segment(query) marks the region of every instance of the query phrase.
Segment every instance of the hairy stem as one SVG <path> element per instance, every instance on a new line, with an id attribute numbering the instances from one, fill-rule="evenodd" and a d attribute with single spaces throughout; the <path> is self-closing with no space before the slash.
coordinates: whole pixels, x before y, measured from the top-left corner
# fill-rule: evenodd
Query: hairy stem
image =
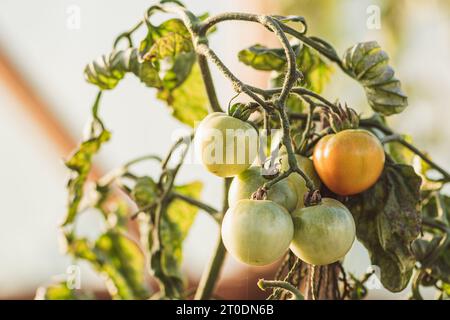
<path id="1" fill-rule="evenodd" d="M 203 43 L 201 43 L 196 46 L 197 53 L 201 55 L 206 57 L 212 61 L 222 73 L 222 74 L 232 82 L 233 87 L 236 92 L 243 92 L 253 99 L 253 100 L 266 109 L 271 110 L 267 103 L 256 94 L 230 71 L 230 70 L 221 60 L 209 46 Z"/>
<path id="2" fill-rule="evenodd" d="M 213 80 L 211 74 L 207 59 L 204 55 L 198 54 L 198 62 L 201 72 L 206 91 L 210 105 L 212 111 L 217 112 L 221 112 L 223 111 L 218 100 Z"/>
<path id="3" fill-rule="evenodd" d="M 295 300 L 304 300 L 304 297 L 298 289 L 288 282 L 287 281 L 275 280 L 268 280 L 260 279 L 258 282 L 258 287 L 265 291 L 268 288 L 274 288 L 288 290 L 286 291 L 290 292 Z"/>
<path id="4" fill-rule="evenodd" d="M 293 148 L 290 134 L 289 121 L 285 108 L 282 108 L 279 112 L 280 118 L 282 125 L 283 132 L 282 143 L 286 148 L 288 156 L 288 161 L 289 167 L 291 171 L 296 172 L 305 180 L 306 187 L 311 191 L 315 190 L 315 186 L 313 182 L 302 170 L 298 168 L 297 162 Z"/>

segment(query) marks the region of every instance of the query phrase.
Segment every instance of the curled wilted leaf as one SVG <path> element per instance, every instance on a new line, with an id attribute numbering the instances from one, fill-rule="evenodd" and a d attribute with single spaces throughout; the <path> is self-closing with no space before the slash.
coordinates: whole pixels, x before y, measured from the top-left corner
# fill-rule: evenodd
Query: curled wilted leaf
<path id="1" fill-rule="evenodd" d="M 377 42 L 373 41 L 357 44 L 346 51 L 343 60 L 343 64 L 348 73 L 357 80 L 364 86 L 369 104 L 373 110 L 381 113 L 385 115 L 390 115 L 402 112 L 407 107 L 407 96 L 402 92 L 400 81 L 394 77 L 394 70 L 388 64 L 389 58 L 386 52 L 382 50 Z"/>
<path id="2" fill-rule="evenodd" d="M 97 115 L 98 108 L 101 96 L 101 91 L 98 95 L 92 108 L 94 118 L 91 124 L 90 136 L 76 149 L 70 158 L 64 163 L 71 171 L 71 176 L 67 184 L 68 194 L 68 203 L 66 216 L 63 225 L 71 224 L 75 219 L 78 212 L 79 206 L 84 194 L 84 187 L 92 167 L 92 161 L 94 156 L 99 150 L 103 143 L 107 142 L 111 136 L 110 132 L 106 130 L 102 122 Z"/>
<path id="3" fill-rule="evenodd" d="M 85 77 L 87 81 L 98 86 L 101 89 L 113 89 L 124 76 L 126 72 L 130 71 L 132 69 L 132 65 L 137 63 L 137 52 L 131 48 L 126 50 L 115 50 L 109 54 L 103 55 L 87 65 L 84 71 Z"/>
<path id="4" fill-rule="evenodd" d="M 86 80 L 104 90 L 113 89 L 124 76 L 126 73 L 131 72 L 135 74 L 143 83 L 150 87 L 161 88 L 162 83 L 157 70 L 151 62 L 140 59 L 138 50 L 134 48 L 129 48 L 125 50 L 115 50 L 108 55 L 104 55 L 90 63 L 86 66 L 84 72 Z"/>

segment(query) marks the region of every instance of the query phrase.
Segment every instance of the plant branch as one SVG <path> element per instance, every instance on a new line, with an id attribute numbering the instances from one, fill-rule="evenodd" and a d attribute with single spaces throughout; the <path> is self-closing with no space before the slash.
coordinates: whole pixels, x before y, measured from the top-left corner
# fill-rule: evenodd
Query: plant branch
<path id="1" fill-rule="evenodd" d="M 204 55 L 198 54 L 197 53 L 199 68 L 200 66 L 201 73 L 210 105 L 212 111 L 217 112 L 223 112 L 218 99 L 210 70 L 207 59 Z"/>
<path id="2" fill-rule="evenodd" d="M 316 105 L 313 101 L 306 97 L 304 97 L 304 100 L 308 103 L 309 107 L 309 111 L 306 118 L 306 123 L 305 128 L 302 134 L 299 150 L 300 155 L 301 154 L 305 154 L 307 149 L 308 143 L 308 139 L 309 141 L 310 137 L 313 121 L 314 112 L 316 107 Z"/>
<path id="3" fill-rule="evenodd" d="M 348 75 L 348 70 L 344 66 L 341 60 L 337 55 L 335 51 L 332 47 L 327 44 L 327 46 L 324 46 L 325 42 L 319 39 L 313 38 L 308 37 L 303 33 L 296 30 L 281 22 L 280 21 L 280 25 L 283 31 L 293 36 L 301 41 L 305 44 L 313 48 L 326 57 L 330 60 L 334 62 Z"/>
<path id="4" fill-rule="evenodd" d="M 294 152 L 290 135 L 289 120 L 286 112 L 283 107 L 279 112 L 281 122 L 283 131 L 283 135 L 282 140 L 283 144 L 286 148 L 288 156 L 288 162 L 290 170 L 289 171 L 298 173 L 305 181 L 306 187 L 311 191 L 315 190 L 316 187 L 313 182 L 298 166 L 296 158 Z"/>
<path id="5" fill-rule="evenodd" d="M 335 105 L 331 102 L 325 98 L 311 90 L 301 87 L 294 87 L 289 91 L 296 94 L 302 97 L 303 96 L 309 96 L 318 100 L 325 104 L 327 106 L 331 108 L 335 108 Z M 264 97 L 268 98 L 276 94 L 279 94 L 282 90 L 281 86 L 277 88 L 263 89 L 259 88 L 247 85 L 252 91 Z"/>
<path id="6" fill-rule="evenodd" d="M 127 39 L 129 46 L 129 47 L 133 47 L 133 42 L 131 36 L 134 32 L 140 28 L 143 23 L 143 21 L 139 21 L 138 23 L 129 30 L 122 33 L 118 35 L 113 43 L 113 48 L 116 48 L 122 39 Z"/>
<path id="7" fill-rule="evenodd" d="M 226 255 L 226 250 L 223 243 L 220 230 L 219 229 L 217 244 L 213 255 L 210 261 L 207 266 L 206 266 L 199 283 L 194 299 L 197 300 L 202 300 L 209 299 L 213 293 L 216 284 Z M 219 221 L 221 222 L 223 216 L 228 209 L 228 193 L 230 186 L 231 182 L 231 178 L 225 178 L 224 183 L 222 211 L 220 215 Z"/>
<path id="8" fill-rule="evenodd" d="M 398 134 L 393 134 L 383 138 L 382 143 L 384 144 L 393 142 L 397 142 L 401 144 L 413 152 L 421 158 L 421 159 L 432 167 L 440 173 L 442 174 L 445 180 L 450 180 L 450 174 L 440 166 L 430 159 L 427 156 L 414 146 L 408 142 L 402 137 Z"/>
<path id="9" fill-rule="evenodd" d="M 230 70 L 221 60 L 209 46 L 203 43 L 201 43 L 196 46 L 196 50 L 199 54 L 204 56 L 214 63 L 224 76 L 229 79 L 232 83 L 233 87 L 236 92 L 243 92 L 253 99 L 257 103 L 267 110 L 270 110 L 270 106 L 262 99 L 256 94 L 246 85 L 233 74 Z"/>
<path id="10" fill-rule="evenodd" d="M 203 202 L 193 198 L 174 191 L 172 191 L 169 196 L 172 197 L 177 198 L 184 201 L 185 202 L 197 207 L 202 210 L 206 212 L 212 216 L 217 223 L 220 219 L 220 215 L 219 211 L 212 207 L 207 204 L 203 203 Z"/>
<path id="11" fill-rule="evenodd" d="M 268 16 L 261 16 L 259 20 L 262 24 L 271 29 L 280 41 L 284 50 L 286 56 L 287 62 L 287 71 L 284 80 L 283 86 L 281 90 L 280 96 L 278 98 L 278 103 L 281 107 L 285 108 L 285 103 L 288 97 L 289 93 L 295 84 L 298 78 L 298 75 L 296 67 L 296 57 L 294 52 L 286 36 L 282 30 L 279 24 L 272 18 Z"/>
<path id="12" fill-rule="evenodd" d="M 291 279 L 295 271 L 296 271 L 300 268 L 301 268 L 302 261 L 298 258 L 296 258 L 294 263 L 287 273 L 283 280 L 283 281 L 287 282 L 292 280 Z M 281 292 L 281 289 L 277 288 L 272 293 L 267 299 L 268 300 L 273 300 L 278 298 Z M 286 263 L 289 262 L 289 254 L 287 254 L 288 260 L 287 258 Z M 276 281 L 280 275 L 276 275 L 275 277 Z"/>

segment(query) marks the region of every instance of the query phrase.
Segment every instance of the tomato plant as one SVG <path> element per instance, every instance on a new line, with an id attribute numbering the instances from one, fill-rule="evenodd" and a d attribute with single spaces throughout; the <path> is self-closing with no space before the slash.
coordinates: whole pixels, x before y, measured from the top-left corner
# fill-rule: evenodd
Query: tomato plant
<path id="1" fill-rule="evenodd" d="M 288 212 L 284 208 L 272 201 L 268 200 L 256 200 L 242 199 L 228 209 L 224 217 L 221 231 L 224 244 L 230 254 L 231 254 L 240 261 L 252 265 L 266 265 L 274 262 L 283 256 L 286 252 L 292 240 L 294 230 L 292 219 Z"/>
<path id="2" fill-rule="evenodd" d="M 366 274 L 360 279 L 344 269 L 341 262 L 356 237 L 367 250 L 372 264 L 379 268 L 381 285 L 392 292 L 402 291 L 411 283 L 412 298 L 422 299 L 421 287 L 434 286 L 441 300 L 450 296 L 450 244 L 450 198 L 442 190 L 450 181 L 450 174 L 404 136 L 388 126 L 387 117 L 405 111 L 408 101 L 386 53 L 376 42 L 361 42 L 346 50 L 341 58 L 334 47 L 323 39 L 309 35 L 305 18 L 297 16 L 261 15 L 250 13 L 225 13 L 210 17 L 192 13 L 178 1 L 164 0 L 145 11 L 144 19 L 117 37 L 110 52 L 88 64 L 85 69 L 86 80 L 99 88 L 92 110 L 89 135 L 66 161 L 70 174 L 66 217 L 61 227 L 66 253 L 75 259 L 85 261 L 106 278 L 111 297 L 117 299 L 177 299 L 190 298 L 181 268 L 183 243 L 199 210 L 208 213 L 221 228 L 222 235 L 194 293 L 194 299 L 210 299 L 215 288 L 227 250 L 236 258 L 246 263 L 260 265 L 273 262 L 285 255 L 273 280 L 260 280 L 258 284 L 262 289 L 272 288 L 270 299 L 294 298 L 361 299 L 368 292 L 364 284 L 373 274 Z M 200 123 L 192 133 L 175 141 L 164 157 L 152 153 L 129 161 L 100 179 L 92 180 L 90 176 L 93 158 L 112 136 L 100 116 L 101 97 L 123 80 L 127 74 L 136 77 L 168 106 L 174 118 L 191 128 Z M 208 37 L 221 22 L 235 20 L 260 24 L 275 35 L 281 44 L 280 49 L 256 45 L 240 50 L 238 59 L 253 69 L 272 72 L 271 87 L 259 88 L 243 83 L 208 45 Z M 185 160 L 192 136 L 200 161 L 207 170 L 221 177 L 235 177 L 230 189 L 230 178 L 223 179 L 224 193 L 223 206 L 216 209 L 201 199 L 202 181 L 180 184 L 176 178 Z M 373 114 L 366 118 L 345 105 L 323 96 L 322 92 L 330 77 L 333 64 L 363 87 Z M 267 179 L 250 166 L 256 157 L 246 136 L 241 140 L 227 134 L 227 130 L 247 131 L 256 136 L 272 138 L 271 129 L 280 129 L 282 152 L 258 153 L 259 164 L 279 157 L 281 163 Z M 210 62 L 231 82 L 236 92 L 247 95 L 250 100 L 234 103 L 225 114 L 219 101 L 209 67 Z M 102 213 L 105 232 L 95 240 L 79 235 L 76 228 L 79 216 L 90 208 Z M 61 282 L 39 290 L 45 299 L 77 298 L 82 296 Z M 135 174 L 134 164 L 152 160 L 158 164 L 159 172 L 153 176 Z M 131 239 L 127 228 L 132 219 L 139 227 L 139 243 Z M 153 292 L 144 280 L 151 275 L 159 286 Z M 146 30 L 146 35 L 136 44 L 137 30 Z M 158 25 L 153 20 L 167 15 L 172 16 Z M 242 163 L 236 157 L 239 153 L 244 155 Z M 285 209 L 295 209 L 292 216 Z"/>

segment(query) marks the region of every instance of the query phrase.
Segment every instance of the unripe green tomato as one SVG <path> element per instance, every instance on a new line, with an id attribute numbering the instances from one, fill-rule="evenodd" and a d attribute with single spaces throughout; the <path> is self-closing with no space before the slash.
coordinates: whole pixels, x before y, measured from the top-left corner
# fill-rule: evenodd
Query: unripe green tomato
<path id="1" fill-rule="evenodd" d="M 313 161 L 303 156 L 296 154 L 295 156 L 297 160 L 298 167 L 312 180 L 316 189 L 320 189 L 321 182 L 314 168 Z M 307 187 L 305 181 L 299 173 L 293 173 L 289 175 L 288 179 L 294 187 L 297 193 L 297 201 L 296 208 L 300 208 L 304 207 L 304 200 L 305 194 L 309 191 Z M 283 172 L 288 170 L 289 168 L 288 158 L 283 146 L 280 150 L 281 170 Z"/>
<path id="2" fill-rule="evenodd" d="M 294 230 L 291 216 L 286 209 L 272 201 L 268 200 L 252 200 L 244 199 L 238 201 L 235 205 L 228 209 L 224 217 L 221 230 L 223 242 L 228 252 L 238 260 L 246 264 L 260 266 L 269 264 L 275 262 L 286 252 L 292 239 Z"/>
<path id="3" fill-rule="evenodd" d="M 294 224 L 294 237 L 290 247 L 293 253 L 302 260 L 313 265 L 326 265 L 337 261 L 344 257 L 350 249 L 355 239 L 355 225 L 354 220 L 350 212 L 343 204 L 336 200 L 331 198 L 323 198 L 321 203 L 317 205 L 298 209 L 293 212 L 292 217 Z"/>
<path id="4" fill-rule="evenodd" d="M 249 199 L 254 192 L 265 183 L 269 181 L 262 176 L 262 168 L 258 166 L 252 166 L 235 177 L 232 181 L 228 195 L 228 202 L 230 207 L 234 205 L 238 200 L 245 199 Z M 284 179 L 271 186 L 267 193 L 267 200 L 272 200 L 286 209 L 290 212 L 296 208 L 297 202 L 297 193 L 293 185 L 288 179 Z"/>
<path id="5" fill-rule="evenodd" d="M 248 123 L 220 112 L 214 112 L 203 119 L 195 130 L 194 145 L 196 156 L 208 171 L 220 177 L 230 177 L 238 174 L 245 170 L 252 164 L 256 157 L 258 150 L 258 134 L 255 128 Z"/>

